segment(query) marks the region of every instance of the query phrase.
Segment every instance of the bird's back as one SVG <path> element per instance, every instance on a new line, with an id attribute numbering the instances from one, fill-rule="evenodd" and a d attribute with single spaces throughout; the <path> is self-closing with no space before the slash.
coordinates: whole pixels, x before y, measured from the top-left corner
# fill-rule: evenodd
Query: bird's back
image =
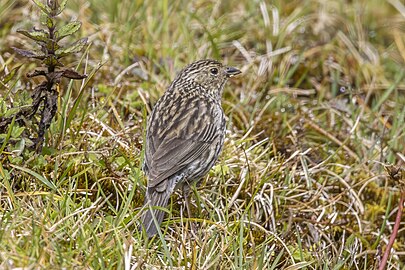
<path id="1" fill-rule="evenodd" d="M 154 187 L 158 185 L 167 178 L 183 175 L 186 180 L 194 180 L 203 176 L 211 167 L 216 160 L 218 156 L 222 146 L 225 133 L 225 120 L 220 102 L 213 97 L 203 94 L 197 90 L 198 86 L 189 86 L 193 88 L 187 90 L 181 89 L 171 89 L 164 94 L 156 105 L 151 115 L 147 129 L 145 160 L 145 167 L 149 179 L 148 183 L 148 187 Z M 180 94 L 181 91 L 187 91 L 187 94 Z"/>
<path id="2" fill-rule="evenodd" d="M 164 218 L 164 211 L 156 207 L 165 208 L 171 195 L 176 188 L 183 187 L 183 191 L 189 187 L 192 182 L 200 179 L 211 169 L 218 157 L 223 145 L 225 132 L 225 119 L 221 104 L 221 96 L 224 85 L 228 78 L 241 72 L 233 67 L 226 67 L 214 60 L 200 60 L 189 65 L 181 71 L 168 89 L 156 104 L 148 121 L 147 127 L 144 170 L 148 178 L 147 190 L 145 198 L 145 205 L 149 208 L 142 217 L 143 226 L 149 236 L 156 234 L 158 227 Z"/>

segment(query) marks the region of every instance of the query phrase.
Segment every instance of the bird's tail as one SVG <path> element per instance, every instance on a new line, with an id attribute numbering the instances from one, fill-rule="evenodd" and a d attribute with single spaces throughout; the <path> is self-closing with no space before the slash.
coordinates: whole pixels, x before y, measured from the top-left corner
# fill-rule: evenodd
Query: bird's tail
<path id="1" fill-rule="evenodd" d="M 165 208 L 167 206 L 170 195 L 168 192 L 151 192 L 147 190 L 144 205 L 148 208 L 145 212 L 142 217 L 142 224 L 149 238 L 153 236 L 157 233 L 158 227 L 162 223 L 165 213 L 164 211 L 156 209 L 151 209 L 150 207 L 154 208 L 155 207 L 161 207 Z M 142 230 L 142 227 L 139 229 Z"/>

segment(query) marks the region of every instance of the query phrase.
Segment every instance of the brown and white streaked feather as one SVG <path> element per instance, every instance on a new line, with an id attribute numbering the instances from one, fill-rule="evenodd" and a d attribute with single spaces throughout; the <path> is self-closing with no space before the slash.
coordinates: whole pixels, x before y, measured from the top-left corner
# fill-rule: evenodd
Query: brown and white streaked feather
<path id="1" fill-rule="evenodd" d="M 222 148 L 225 134 L 225 119 L 221 104 L 221 98 L 224 85 L 232 72 L 236 74 L 241 72 L 235 69 L 226 67 L 214 60 L 202 60 L 189 65 L 181 71 L 155 106 L 148 121 L 146 139 L 144 170 L 148 178 L 147 190 L 145 200 L 145 205 L 155 207 L 166 207 L 169 199 L 174 190 L 184 185 L 188 185 L 193 181 L 201 179 L 210 169 L 217 159 Z M 141 219 L 148 236 L 153 236 L 157 231 L 154 215 L 158 226 L 163 221 L 164 211 L 156 209 L 152 211 L 147 210 Z M 218 74 L 213 74 L 212 69 L 217 69 Z"/>

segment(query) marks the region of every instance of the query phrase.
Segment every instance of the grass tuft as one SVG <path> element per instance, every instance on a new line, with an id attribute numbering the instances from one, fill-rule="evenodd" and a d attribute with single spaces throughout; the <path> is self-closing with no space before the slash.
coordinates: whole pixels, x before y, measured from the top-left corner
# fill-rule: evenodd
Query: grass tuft
<path id="1" fill-rule="evenodd" d="M 405 109 L 405 34 L 404 5 L 399 1 L 272 1 L 161 1 L 157 4 L 150 1 L 90 1 L 70 0 L 60 18 L 66 22 L 76 20 L 82 23 L 76 35 L 88 38 L 88 45 L 82 57 L 71 55 L 64 59 L 66 66 L 88 76 L 84 81 L 62 81 L 55 118 L 45 135 L 45 146 L 39 156 L 30 150 L 31 138 L 39 117 L 25 130 L 14 120 L 0 136 L 0 269 L 27 268 L 162 269 L 377 269 L 398 222 L 403 226 L 405 219 L 397 213 L 404 181 Z M 180 193 L 173 196 L 169 207 L 170 213 L 161 227 L 161 233 L 153 240 L 146 239 L 137 230 L 147 181 L 141 170 L 146 119 L 152 108 L 181 67 L 199 58 L 215 58 L 242 69 L 243 73 L 228 84 L 223 97 L 223 107 L 228 119 L 225 145 L 219 161 L 192 196 L 192 217 L 187 217 Z M 41 18 L 31 2 L 3 1 L 0 6 L 0 118 L 9 117 L 32 102 L 29 91 L 42 80 L 29 81 L 25 74 L 38 66 L 14 54 L 12 47 L 25 47 L 27 41 L 15 29 L 27 29 Z M 387 262 L 387 269 L 404 269 L 405 227 L 400 225 Z"/>

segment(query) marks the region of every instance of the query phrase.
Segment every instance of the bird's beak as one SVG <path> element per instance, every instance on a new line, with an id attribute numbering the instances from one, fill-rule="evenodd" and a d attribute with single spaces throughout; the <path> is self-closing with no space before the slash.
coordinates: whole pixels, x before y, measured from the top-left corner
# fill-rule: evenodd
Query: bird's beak
<path id="1" fill-rule="evenodd" d="M 227 76 L 228 77 L 232 77 L 241 73 L 241 71 L 233 67 L 226 67 L 225 71 Z"/>

